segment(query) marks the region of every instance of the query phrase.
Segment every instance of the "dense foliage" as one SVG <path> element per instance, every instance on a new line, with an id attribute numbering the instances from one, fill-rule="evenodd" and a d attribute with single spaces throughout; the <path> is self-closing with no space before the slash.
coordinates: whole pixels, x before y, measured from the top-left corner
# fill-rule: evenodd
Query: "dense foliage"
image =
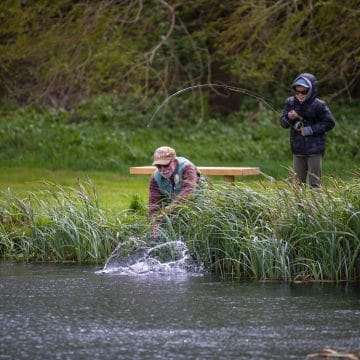
<path id="1" fill-rule="evenodd" d="M 162 98 L 178 89 L 201 83 L 223 83 L 235 85 L 266 95 L 282 94 L 296 74 L 306 70 L 316 74 L 321 85 L 322 93 L 331 97 L 343 96 L 357 98 L 359 94 L 359 9 L 357 0 L 328 0 L 324 1 L 302 0 L 291 1 L 221 0 L 182 0 L 176 1 L 154 0 L 121 1 L 107 0 L 94 1 L 76 0 L 38 1 L 28 0 L 24 1 L 4 0 L 0 5 L 0 100 L 12 98 L 21 103 L 37 102 L 69 108 L 95 94 L 108 93 L 131 95 L 138 94 L 145 100 L 149 95 L 159 94 Z M 209 103 L 216 109 L 222 104 L 224 96 L 218 91 L 212 94 Z M 227 108 L 238 108 L 239 96 L 234 95 L 227 102 Z"/>
<path id="2" fill-rule="evenodd" d="M 267 108 L 255 112 L 246 108 L 224 119 L 207 116 L 202 117 L 189 107 L 186 111 L 191 115 L 174 130 L 173 120 L 177 118 L 178 105 L 184 98 L 177 98 L 161 111 L 149 127 L 141 125 L 150 121 L 151 111 L 138 112 L 133 110 L 133 104 L 102 97 L 79 107 L 70 112 L 46 108 L 29 107 L 15 110 L 2 108 L 0 125 L 0 160 L 3 166 L 16 166 L 39 167 L 56 169 L 63 168 L 82 170 L 115 170 L 127 174 L 130 166 L 149 164 L 155 148 L 165 144 L 173 146 L 180 155 L 187 157 L 197 164 L 203 166 L 233 164 L 245 166 L 260 166 L 265 173 L 277 177 L 280 173 L 283 177 L 291 160 L 289 141 L 289 130 L 283 129 L 279 124 L 279 114 Z M 350 104 L 332 103 L 331 107 L 337 121 L 336 127 L 328 133 L 325 165 L 333 164 L 332 171 L 344 178 L 360 161 L 359 142 L 360 144 L 359 107 L 357 103 Z"/>

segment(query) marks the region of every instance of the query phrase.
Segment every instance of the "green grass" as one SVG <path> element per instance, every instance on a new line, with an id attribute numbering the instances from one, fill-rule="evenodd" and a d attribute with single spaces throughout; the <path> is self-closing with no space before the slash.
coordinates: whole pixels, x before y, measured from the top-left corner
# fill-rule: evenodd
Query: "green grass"
<path id="1" fill-rule="evenodd" d="M 0 167 L 0 190 L 5 190 L 9 188 L 15 194 L 20 197 L 26 196 L 29 191 L 39 194 L 46 186 L 43 182 L 52 182 L 62 186 L 76 187 L 79 181 L 82 182 L 91 181 L 97 190 L 99 198 L 99 205 L 106 211 L 120 211 L 129 208 L 131 202 L 134 195 L 137 194 L 145 201 L 147 197 L 148 183 L 149 176 L 127 176 L 107 171 L 85 171 L 63 170 L 53 170 L 36 168 L 14 167 Z"/>
<path id="2" fill-rule="evenodd" d="M 360 280 L 360 188 L 359 177 L 347 182 L 332 180 L 332 187 L 324 186 L 322 190 L 307 190 L 292 183 L 272 184 L 266 183 L 262 190 L 243 186 L 235 187 L 210 187 L 204 197 L 200 198 L 194 203 L 179 208 L 176 214 L 169 214 L 171 221 L 166 222 L 169 234 L 176 234 L 186 240 L 195 258 L 206 267 L 226 277 L 266 280 L 305 281 L 310 280 L 325 281 Z"/>
<path id="3" fill-rule="evenodd" d="M 272 181 L 267 178 L 250 186 L 241 183 L 231 186 L 220 183 L 208 185 L 195 201 L 179 206 L 165 217 L 161 232 L 165 242 L 183 238 L 198 263 L 221 276 L 243 279 L 297 281 L 352 281 L 360 279 L 360 184 L 357 176 L 350 181 L 329 180 L 331 187 L 324 186 L 322 190 L 303 189 L 289 181 Z M 103 263 L 117 245 L 130 238 L 140 238 L 138 246 L 142 246 L 149 233 L 149 224 L 146 212 L 146 203 L 137 192 L 132 194 L 131 201 L 126 210 L 110 211 L 101 206 L 97 192 L 92 183 L 86 182 L 73 187 L 47 183 L 35 192 L 29 190 L 25 196 L 19 196 L 8 190 L 0 192 L 0 257 L 22 261 L 73 261 L 81 263 Z"/>
<path id="4" fill-rule="evenodd" d="M 53 183 L 43 184 L 41 189 L 38 188 L 36 192 L 28 191 L 25 196 L 15 195 L 11 190 L 1 191 L 0 196 L 0 256 L 6 259 L 14 259 L 20 261 L 74 261 L 80 263 L 103 263 L 118 243 L 125 240 L 133 233 L 143 233 L 149 227 L 145 212 L 137 208 L 136 217 L 133 210 L 129 209 L 120 211 L 105 211 L 100 205 L 96 190 L 91 182 L 78 183 L 76 187 L 61 186 Z"/>
<path id="5" fill-rule="evenodd" d="M 255 123 L 250 121 L 251 110 L 244 110 L 225 119 L 201 118 L 194 117 L 174 126 L 171 109 L 166 109 L 166 118 L 162 113 L 151 128 L 146 127 L 151 114 L 116 111 L 107 108 L 106 116 L 94 116 L 93 108 L 86 112 L 86 107 L 72 113 L 51 109 L 30 108 L 1 111 L 0 138 L 0 257 L 22 261 L 72 261 L 84 263 L 104 263 L 113 248 L 131 235 L 142 237 L 148 234 L 149 225 L 146 213 L 149 176 L 129 176 L 128 171 L 131 166 L 150 164 L 154 149 L 165 144 L 175 147 L 179 155 L 187 157 L 199 166 L 259 166 L 264 174 L 258 176 L 237 178 L 237 187 L 224 188 L 221 177 L 210 178 L 214 186 L 208 189 L 205 196 L 193 205 L 181 207 L 177 214 L 168 214 L 168 220 L 162 231 L 165 240 L 183 238 L 199 263 L 225 277 L 295 281 L 300 280 L 359 280 L 359 253 L 360 214 L 358 170 L 360 158 L 359 103 L 335 106 L 336 128 L 329 133 L 323 167 L 323 192 L 302 191 L 287 181 L 291 167 L 288 132 L 279 126 L 277 115 L 265 109 Z"/>
<path id="6" fill-rule="evenodd" d="M 81 115 L 74 116 L 76 110 L 70 113 L 53 109 L 26 108 L 0 112 L 2 119 L 0 123 L 0 160 L 2 166 L 56 169 L 70 169 L 78 171 L 110 171 L 127 176 L 129 166 L 150 164 L 154 149 L 166 144 L 175 148 L 179 155 L 189 158 L 196 164 L 206 166 L 224 165 L 241 166 L 260 166 L 265 173 L 276 178 L 284 178 L 291 163 L 291 154 L 289 146 L 289 130 L 281 128 L 278 120 L 279 114 L 267 109 L 263 110 L 255 122 L 251 120 L 252 110 L 243 110 L 224 119 L 208 117 L 200 118 L 195 113 L 191 113 L 192 117 L 177 125 L 170 120 L 175 116 L 175 110 L 163 109 L 167 116 L 165 124 L 161 113 L 151 128 L 147 127 L 151 113 L 120 113 L 115 109 L 109 109 L 106 118 L 92 116 L 93 108 L 91 113 L 82 110 Z M 336 127 L 328 133 L 327 146 L 324 162 L 324 173 L 349 179 L 360 160 L 359 144 L 360 140 L 359 121 L 360 115 L 358 102 L 335 107 L 337 123 Z M 130 118 L 127 123 L 123 120 Z"/>

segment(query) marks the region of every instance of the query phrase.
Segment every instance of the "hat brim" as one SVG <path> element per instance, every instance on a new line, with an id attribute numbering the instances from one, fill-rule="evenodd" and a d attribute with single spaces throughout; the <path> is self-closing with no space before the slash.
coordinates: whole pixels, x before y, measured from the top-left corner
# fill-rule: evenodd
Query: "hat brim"
<path id="1" fill-rule="evenodd" d="M 307 89 L 311 88 L 307 85 L 303 84 L 294 84 L 293 86 L 294 90 L 296 86 L 300 86 Z"/>
<path id="2" fill-rule="evenodd" d="M 160 160 L 156 160 L 151 164 L 155 166 L 158 165 L 168 165 L 170 163 L 172 159 L 158 159 Z"/>
<path id="3" fill-rule="evenodd" d="M 293 86 L 291 87 L 295 88 L 297 86 L 301 86 L 308 89 L 310 88 L 310 85 L 306 83 L 306 81 L 302 79 L 299 79 L 291 85 Z"/>

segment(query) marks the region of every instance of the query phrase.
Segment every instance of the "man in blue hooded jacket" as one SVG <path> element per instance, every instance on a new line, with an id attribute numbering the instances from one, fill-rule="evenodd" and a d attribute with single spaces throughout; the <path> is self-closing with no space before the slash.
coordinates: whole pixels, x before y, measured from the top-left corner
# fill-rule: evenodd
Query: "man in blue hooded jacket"
<path id="1" fill-rule="evenodd" d="M 334 117 L 325 102 L 317 98 L 318 85 L 315 76 L 309 73 L 303 73 L 296 77 L 292 85 L 294 95 L 287 98 L 283 113 L 280 119 L 280 123 L 283 128 L 290 128 L 290 143 L 293 156 L 293 162 L 294 170 L 300 182 L 305 184 L 308 176 L 310 187 L 317 188 L 321 187 L 321 176 L 322 160 L 325 150 L 326 136 L 326 132 L 332 129 L 335 125 Z"/>

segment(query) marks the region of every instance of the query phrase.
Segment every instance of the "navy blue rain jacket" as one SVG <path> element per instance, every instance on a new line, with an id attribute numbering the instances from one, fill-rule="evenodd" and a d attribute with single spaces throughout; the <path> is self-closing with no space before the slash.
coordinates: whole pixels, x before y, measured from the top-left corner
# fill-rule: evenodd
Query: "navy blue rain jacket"
<path id="1" fill-rule="evenodd" d="M 293 96 L 287 98 L 283 113 L 280 119 L 280 123 L 283 128 L 287 128 L 291 127 L 290 136 L 290 142 L 292 154 L 306 156 L 317 154 L 324 154 L 326 139 L 326 132 L 332 129 L 335 125 L 335 121 L 331 112 L 325 102 L 316 97 L 318 88 L 317 82 L 315 76 L 309 73 L 302 73 L 295 79 L 294 83 L 300 78 L 304 79 L 309 85 L 309 90 L 305 101 L 301 103 Z M 295 130 L 293 126 L 298 119 L 294 120 L 289 119 L 287 114 L 292 110 L 295 110 L 303 119 L 306 136 L 302 136 L 300 131 Z"/>

